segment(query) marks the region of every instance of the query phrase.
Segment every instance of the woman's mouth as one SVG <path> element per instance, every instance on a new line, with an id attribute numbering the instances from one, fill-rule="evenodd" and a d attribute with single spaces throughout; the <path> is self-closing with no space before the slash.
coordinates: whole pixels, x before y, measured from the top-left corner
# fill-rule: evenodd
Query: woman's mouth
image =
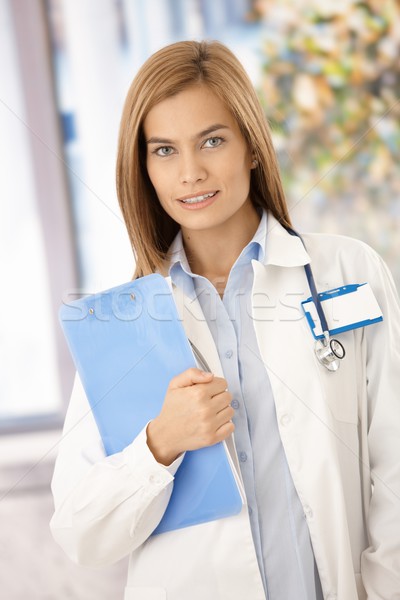
<path id="1" fill-rule="evenodd" d="M 179 200 L 184 207 L 192 209 L 205 207 L 209 205 L 213 202 L 215 198 L 219 191 L 212 191 L 208 192 L 189 197 L 189 196 Z"/>

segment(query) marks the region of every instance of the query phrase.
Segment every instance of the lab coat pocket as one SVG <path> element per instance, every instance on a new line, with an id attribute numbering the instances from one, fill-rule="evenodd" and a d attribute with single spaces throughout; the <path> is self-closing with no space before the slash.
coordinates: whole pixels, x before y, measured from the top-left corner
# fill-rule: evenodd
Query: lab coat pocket
<path id="1" fill-rule="evenodd" d="M 346 350 L 346 355 L 340 362 L 340 368 L 335 372 L 331 372 L 318 363 L 318 371 L 325 393 L 326 400 L 333 417 L 338 421 L 349 423 L 357 424 L 358 420 L 358 398 L 356 361 L 354 347 L 354 342 L 352 332 L 347 332 L 340 335 L 340 340 L 343 344 Z"/>
<path id="2" fill-rule="evenodd" d="M 124 600 L 167 600 L 167 594 L 165 589 L 160 587 L 129 587 L 131 586 L 125 588 Z"/>

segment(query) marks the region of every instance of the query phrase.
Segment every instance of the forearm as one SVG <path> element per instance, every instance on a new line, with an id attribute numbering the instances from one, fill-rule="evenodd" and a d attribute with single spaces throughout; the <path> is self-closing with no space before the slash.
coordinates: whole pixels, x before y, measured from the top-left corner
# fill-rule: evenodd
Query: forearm
<path id="1" fill-rule="evenodd" d="M 93 566 L 115 562 L 139 546 L 147 539 L 163 516 L 172 492 L 174 476 L 182 460 L 183 455 L 167 468 L 157 463 L 147 444 L 146 427 L 129 446 L 119 453 L 106 457 L 101 442 L 99 433 L 80 381 L 77 376 L 66 419 L 52 482 L 55 512 L 50 525 L 54 538 L 74 562 Z"/>
<path id="2" fill-rule="evenodd" d="M 173 475 L 168 469 L 157 463 L 146 445 L 145 430 L 135 441 L 122 452 L 106 458 L 90 467 L 84 478 L 59 502 L 56 493 L 55 498 L 56 509 L 50 525 L 54 537 L 71 559 L 80 564 L 95 566 L 112 563 L 120 559 L 138 547 L 148 538 L 163 516 L 173 489 Z M 179 458 L 170 469 L 176 470 L 180 463 Z M 55 470 L 55 479 L 62 475 Z"/>

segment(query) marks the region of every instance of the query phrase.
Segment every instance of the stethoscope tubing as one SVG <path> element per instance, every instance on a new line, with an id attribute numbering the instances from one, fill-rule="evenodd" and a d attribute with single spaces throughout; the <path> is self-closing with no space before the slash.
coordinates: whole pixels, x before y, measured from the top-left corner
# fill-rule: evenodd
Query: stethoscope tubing
<path id="1" fill-rule="evenodd" d="M 316 342 L 315 347 L 315 353 L 318 361 L 330 371 L 333 372 L 337 371 L 340 365 L 340 361 L 345 357 L 345 350 L 342 344 L 337 339 L 331 339 L 329 329 L 323 308 L 318 294 L 311 266 L 308 262 L 304 267 L 310 291 L 320 322 L 324 337 Z M 290 227 L 285 227 L 290 235 L 298 237 L 307 251 L 306 246 L 300 234 Z"/>
<path id="2" fill-rule="evenodd" d="M 304 267 L 309 287 L 313 300 L 315 306 L 320 320 L 321 326 L 323 333 L 328 332 L 329 334 L 329 328 L 327 322 L 317 290 L 312 270 L 310 264 L 306 264 Z M 299 238 L 301 241 L 305 249 L 306 249 L 305 243 L 300 234 L 291 228 L 287 227 L 286 229 L 288 233 Z"/>

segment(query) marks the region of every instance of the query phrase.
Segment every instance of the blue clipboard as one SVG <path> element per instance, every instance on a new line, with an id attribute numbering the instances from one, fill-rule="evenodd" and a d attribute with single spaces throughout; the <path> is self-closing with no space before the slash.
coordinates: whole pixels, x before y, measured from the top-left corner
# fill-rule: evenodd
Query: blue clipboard
<path id="1" fill-rule="evenodd" d="M 59 313 L 60 322 L 100 433 L 107 456 L 120 451 L 130 444 L 148 422 L 160 413 L 170 379 L 188 368 L 196 366 L 196 362 L 178 315 L 171 290 L 163 277 L 158 274 L 152 274 L 94 295 L 83 298 L 61 306 Z M 224 444 L 220 443 L 213 446 L 187 452 L 175 476 L 173 490 L 167 509 L 152 535 L 238 514 L 244 504 Z"/>

